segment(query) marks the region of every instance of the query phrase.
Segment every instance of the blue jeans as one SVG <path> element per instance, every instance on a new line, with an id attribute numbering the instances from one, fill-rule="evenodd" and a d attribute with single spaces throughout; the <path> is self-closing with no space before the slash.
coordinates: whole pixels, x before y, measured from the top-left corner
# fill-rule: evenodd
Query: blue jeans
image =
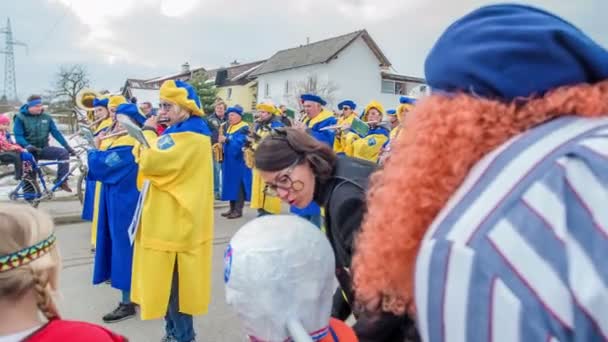
<path id="1" fill-rule="evenodd" d="M 321 215 L 302 215 L 304 216 L 300 216 L 303 218 L 314 224 L 317 228 L 321 228 Z"/>
<path id="2" fill-rule="evenodd" d="M 40 150 L 42 151 L 35 156 L 38 160 L 50 160 L 65 161 L 69 160 L 69 154 L 67 150 L 63 148 L 59 147 L 48 146 Z M 69 169 L 69 163 L 65 162 L 58 165 L 57 174 L 57 178 L 56 183 L 64 177 L 68 173 Z"/>
<path id="3" fill-rule="evenodd" d="M 221 163 L 217 162 L 218 161 L 213 160 L 213 167 L 214 187 L 214 194 L 216 198 L 221 198 Z"/>
<path id="4" fill-rule="evenodd" d="M 125 304 L 129 304 L 131 303 L 130 296 L 130 291 L 128 291 L 122 290 L 121 292 L 122 296 L 121 303 Z"/>
<path id="5" fill-rule="evenodd" d="M 185 314 L 179 312 L 179 283 L 177 266 L 177 262 L 174 267 L 174 270 L 167 314 L 165 316 L 166 327 L 165 328 L 167 336 L 171 337 L 180 342 L 189 342 L 194 340 L 195 336 L 193 325 L 193 318 L 191 315 Z"/>

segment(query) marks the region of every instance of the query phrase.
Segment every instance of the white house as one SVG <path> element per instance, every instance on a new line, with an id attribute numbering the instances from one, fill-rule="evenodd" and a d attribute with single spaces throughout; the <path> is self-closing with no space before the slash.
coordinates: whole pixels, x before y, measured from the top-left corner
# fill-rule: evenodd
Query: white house
<path id="1" fill-rule="evenodd" d="M 256 77 L 258 82 L 258 102 L 270 100 L 277 104 L 285 104 L 298 109 L 298 97 L 303 92 L 316 92 L 328 101 L 328 107 L 334 109 L 339 102 L 345 99 L 350 99 L 356 102 L 359 110 L 372 100 L 379 100 L 387 109 L 397 107 L 400 95 L 408 95 L 416 97 L 427 92 L 424 79 L 394 74 L 390 72 L 391 64 L 366 30 L 362 30 L 298 47 L 279 51 L 249 76 Z"/>

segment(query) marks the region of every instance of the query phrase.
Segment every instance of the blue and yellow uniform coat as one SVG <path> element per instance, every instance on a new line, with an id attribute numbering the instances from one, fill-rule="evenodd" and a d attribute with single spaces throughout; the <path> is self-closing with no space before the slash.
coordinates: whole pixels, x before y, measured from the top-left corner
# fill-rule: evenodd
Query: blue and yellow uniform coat
<path id="1" fill-rule="evenodd" d="M 333 147 L 334 151 L 339 155 L 346 155 L 353 156 L 347 153 L 347 146 L 353 142 L 349 140 L 348 131 L 340 131 L 336 136 Z M 337 124 L 341 126 L 346 124 L 351 125 L 353 121 L 358 115 L 354 112 L 347 117 L 339 119 Z"/>
<path id="2" fill-rule="evenodd" d="M 324 110 L 315 117 L 316 118 L 310 119 L 308 118 L 303 121 L 308 128 L 307 131 L 316 139 L 326 144 L 331 148 L 333 148 L 335 137 L 335 130 L 327 130 L 321 131 L 322 128 L 332 126 L 337 124 L 337 121 L 333 113 L 327 110 Z M 307 207 L 301 209 L 291 205 L 290 211 L 299 216 L 317 216 L 321 213 L 320 208 L 315 202 L 311 202 Z"/>
<path id="3" fill-rule="evenodd" d="M 94 266 L 93 283 L 98 284 L 110 279 L 112 287 L 129 292 L 131 284 L 132 248 L 129 240 L 128 231 L 136 208 L 139 195 L 137 184 L 138 165 L 135 161 L 132 151 L 136 141 L 128 136 L 123 136 L 112 141 L 111 145 L 104 150 L 93 150 L 88 153 L 89 179 L 101 183 L 99 200 L 98 204 L 96 252 Z"/>
<path id="4" fill-rule="evenodd" d="M 380 126 L 371 128 L 366 136 L 355 140 L 352 145 L 353 147 L 353 156 L 356 158 L 363 159 L 375 163 L 377 162 L 380 153 L 382 149 L 389 140 L 390 132 L 386 127 Z"/>
<path id="5" fill-rule="evenodd" d="M 155 132 L 145 130 L 144 133 L 151 148 L 134 147 L 133 152 L 139 165 L 139 176 L 140 186 L 147 180 L 150 185 L 145 197 L 139 228 L 136 234 L 134 248 L 132 284 L 131 290 L 132 300 L 140 305 L 142 319 L 157 319 L 166 315 L 174 270 L 177 265 L 179 288 L 179 312 L 191 315 L 205 314 L 208 310 L 211 294 L 211 280 L 214 200 L 211 143 L 211 131 L 207 124 L 201 117 L 193 115 L 185 121 L 167 129 L 162 135 L 157 137 Z"/>
<path id="6" fill-rule="evenodd" d="M 256 209 L 262 209 L 271 214 L 279 214 L 281 211 L 281 202 L 280 198 L 273 196 L 269 196 L 264 193 L 265 183 L 258 170 L 254 169 L 253 172 L 252 188 L 251 193 L 251 208 Z M 273 116 L 270 122 L 259 124 L 254 128 L 255 133 L 262 139 L 268 135 L 272 129 L 285 126 L 279 121 L 279 119 Z"/>
<path id="7" fill-rule="evenodd" d="M 91 245 L 95 246 L 96 242 L 97 226 L 97 210 L 99 202 L 100 191 L 101 187 L 100 183 L 93 180 L 87 175 L 86 179 L 85 192 L 83 203 L 82 219 L 86 221 L 92 221 L 91 230 Z M 100 123 L 94 132 L 95 137 L 102 133 L 111 130 L 113 121 L 111 118 L 107 118 Z M 110 142 L 104 143 L 104 145 Z M 90 165 L 87 167 L 90 169 Z"/>
<path id="8" fill-rule="evenodd" d="M 252 182 L 252 170 L 246 166 L 244 156 L 243 149 L 247 141 L 247 137 L 249 133 L 249 125 L 242 121 L 237 124 L 224 128 L 224 135 L 227 139 L 223 147 L 224 157 L 222 165 L 222 200 L 227 201 L 235 201 L 239 199 L 239 194 L 242 185 L 245 190 L 245 200 L 249 202 L 251 198 Z"/>

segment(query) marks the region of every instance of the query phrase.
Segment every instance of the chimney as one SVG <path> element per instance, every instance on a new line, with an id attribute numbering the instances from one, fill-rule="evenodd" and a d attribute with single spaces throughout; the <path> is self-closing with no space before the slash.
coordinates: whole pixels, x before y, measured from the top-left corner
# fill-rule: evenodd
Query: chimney
<path id="1" fill-rule="evenodd" d="M 236 59 L 230 63 L 230 66 L 236 66 L 240 64 Z"/>
<path id="2" fill-rule="evenodd" d="M 306 45 L 309 45 L 310 43 L 310 37 L 306 37 Z"/>
<path id="3" fill-rule="evenodd" d="M 190 66 L 188 62 L 186 62 L 181 66 L 182 68 L 182 73 L 185 73 L 190 72 Z"/>

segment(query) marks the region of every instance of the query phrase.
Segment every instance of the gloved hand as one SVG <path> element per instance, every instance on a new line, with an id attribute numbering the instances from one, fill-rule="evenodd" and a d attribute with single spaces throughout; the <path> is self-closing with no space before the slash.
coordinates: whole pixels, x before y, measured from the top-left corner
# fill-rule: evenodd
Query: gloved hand
<path id="1" fill-rule="evenodd" d="M 68 147 L 67 150 L 71 156 L 76 156 L 77 154 L 75 150 L 71 147 Z"/>
<path id="2" fill-rule="evenodd" d="M 26 148 L 26 149 L 29 153 L 36 154 L 41 152 L 41 149 L 32 145 L 28 145 Z"/>

